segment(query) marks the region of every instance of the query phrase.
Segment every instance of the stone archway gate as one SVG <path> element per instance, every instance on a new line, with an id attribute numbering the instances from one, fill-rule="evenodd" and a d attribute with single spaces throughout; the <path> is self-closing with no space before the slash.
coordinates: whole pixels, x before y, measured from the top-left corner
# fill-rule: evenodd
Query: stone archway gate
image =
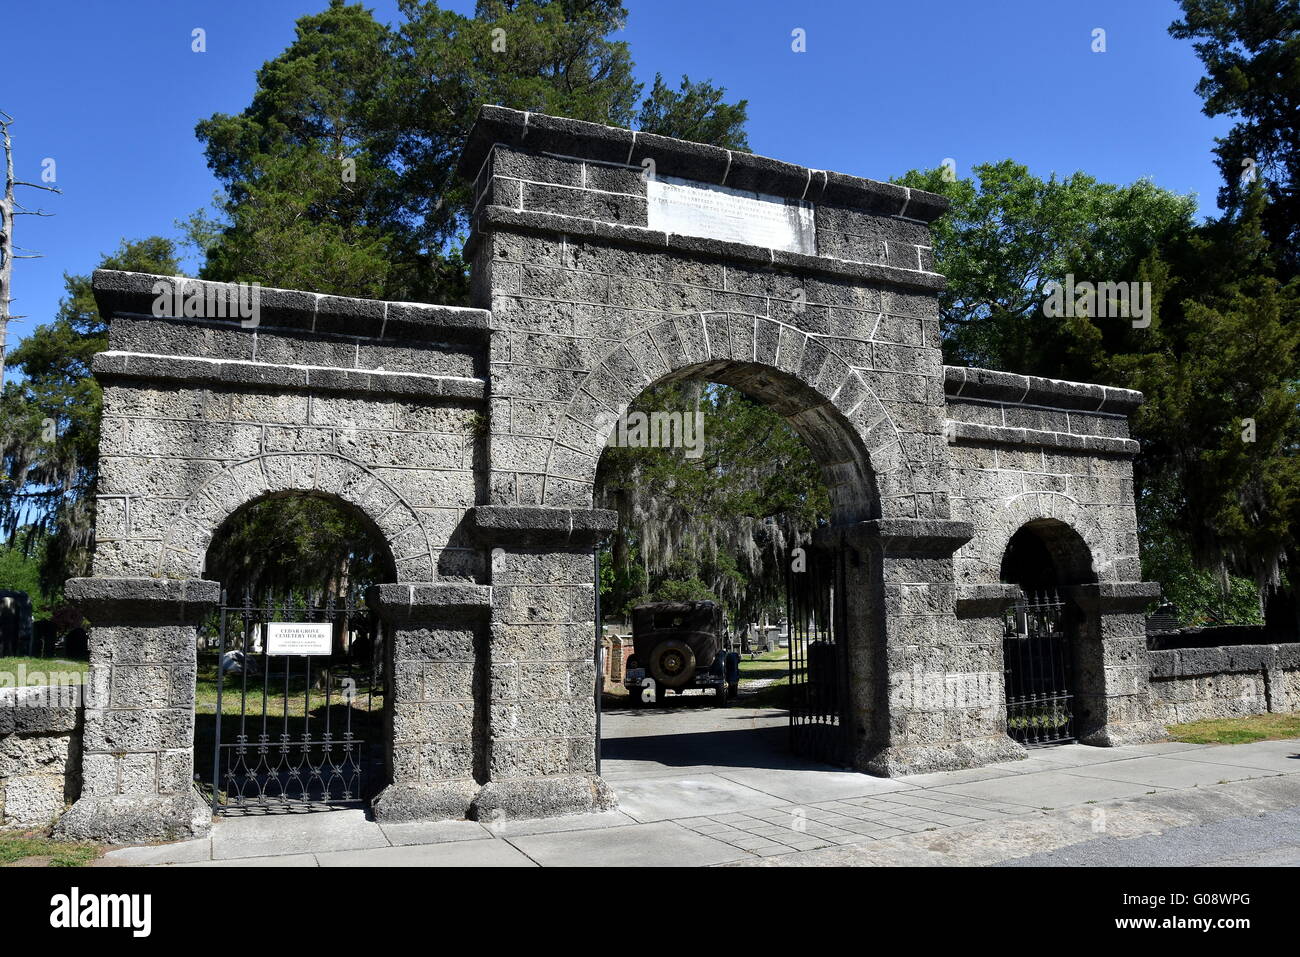
<path id="1" fill-rule="evenodd" d="M 856 574 L 849 584 L 852 762 L 884 775 L 965 767 L 1024 755 L 1005 734 L 998 622 L 1010 595 L 996 577 L 1001 551 L 1019 523 L 1047 516 L 1076 526 L 1093 549 L 1100 580 L 1085 597 L 1097 607 L 1098 744 L 1151 735 L 1139 607 L 1149 590 L 1138 578 L 1127 414 L 1141 397 L 1113 389 L 942 367 L 928 224 L 946 208 L 938 195 L 740 153 L 554 117 L 485 106 L 473 128 L 460 168 L 473 183 L 473 309 L 261 290 L 256 316 L 231 319 L 211 307 L 232 289 L 194 280 L 99 271 L 93 285 L 111 337 L 93 369 L 105 388 L 94 575 L 67 585 L 93 625 L 81 798 L 59 825 L 63 834 L 129 842 L 202 832 L 209 812 L 191 787 L 196 621 L 218 601 L 219 585 L 202 578 L 207 542 L 224 519 L 250 500 L 294 491 L 330 496 L 363 512 L 389 543 L 398 578 L 370 596 L 393 632 L 389 785 L 374 806 L 381 820 L 570 813 L 609 806 L 614 798 L 595 770 L 592 549 L 616 518 L 592 507 L 597 458 L 616 417 L 651 383 L 698 374 L 743 388 L 782 412 L 812 447 L 832 492 L 834 523 L 821 545 L 854 549 Z"/>

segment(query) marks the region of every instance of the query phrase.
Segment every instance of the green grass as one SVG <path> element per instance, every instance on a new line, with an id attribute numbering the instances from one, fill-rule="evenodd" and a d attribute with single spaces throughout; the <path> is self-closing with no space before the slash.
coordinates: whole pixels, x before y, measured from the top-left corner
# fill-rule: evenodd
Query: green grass
<path id="1" fill-rule="evenodd" d="M 74 867 L 85 866 L 102 854 L 104 848 L 90 843 L 74 843 L 54 841 L 37 832 L 0 831 L 0 866 L 5 866 L 29 858 L 48 858 L 47 867 Z"/>
<path id="2" fill-rule="evenodd" d="M 1167 729 L 1172 740 L 1197 744 L 1240 744 L 1261 741 L 1300 737 L 1300 714 L 1262 714 L 1248 717 L 1215 719 L 1171 725 Z"/>
<path id="3" fill-rule="evenodd" d="M 88 662 L 75 660 L 16 656 L 17 657 L 0 657 L 0 687 L 15 686 L 21 677 L 23 686 L 47 685 L 51 683 L 51 674 L 80 676 L 74 680 L 80 683 L 88 671 Z"/>
<path id="4" fill-rule="evenodd" d="M 241 700 L 246 700 L 248 714 L 256 713 L 260 722 L 263 693 L 267 698 L 267 713 L 269 718 L 302 718 L 309 713 L 323 722 L 327 698 L 326 688 L 319 683 L 319 672 L 313 667 L 312 685 L 309 689 L 300 659 L 295 658 L 287 685 L 282 673 L 273 672 L 268 681 L 260 676 L 249 674 L 246 684 L 241 675 L 226 674 L 222 688 L 224 715 L 238 714 Z M 196 685 L 195 714 L 215 715 L 218 691 L 216 654 L 211 652 L 200 653 Z M 382 683 L 358 682 L 352 704 L 354 722 L 366 710 L 380 711 L 384 705 Z M 343 669 L 338 669 L 328 695 L 331 723 L 346 711 L 342 696 L 342 679 L 347 675 Z"/>
<path id="5" fill-rule="evenodd" d="M 789 653 L 787 649 L 778 649 L 763 653 L 754 658 L 742 657 L 740 668 L 742 691 L 747 680 L 769 679 L 774 682 L 759 689 L 751 695 L 746 695 L 739 699 L 745 706 L 759 708 L 788 708 L 790 698 Z"/>

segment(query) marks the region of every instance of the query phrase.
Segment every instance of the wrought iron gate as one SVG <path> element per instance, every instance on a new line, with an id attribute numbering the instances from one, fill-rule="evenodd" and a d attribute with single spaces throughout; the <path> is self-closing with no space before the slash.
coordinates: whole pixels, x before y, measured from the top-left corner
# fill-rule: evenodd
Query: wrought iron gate
<path id="1" fill-rule="evenodd" d="M 1030 595 L 1013 606 L 1006 614 L 1003 644 L 1008 736 L 1028 747 L 1062 744 L 1074 741 L 1074 697 L 1071 689 L 1071 662 L 1067 607 L 1055 593 Z"/>
<path id="2" fill-rule="evenodd" d="M 212 806 L 215 813 L 254 809 L 308 810 L 365 801 L 382 785 L 382 704 L 383 700 L 382 631 L 374 615 L 348 601 L 306 606 L 289 602 L 228 604 L 224 592 L 220 609 L 220 642 L 216 665 L 216 704 L 211 763 Z M 273 624 L 326 624 L 331 638 L 329 654 L 278 654 L 270 645 Z"/>
<path id="3" fill-rule="evenodd" d="M 790 726 L 792 750 L 797 754 L 830 764 L 846 766 L 850 763 L 849 689 L 847 659 L 847 595 L 845 585 L 846 551 L 809 548 L 795 550 L 787 570 L 787 617 L 790 682 Z"/>

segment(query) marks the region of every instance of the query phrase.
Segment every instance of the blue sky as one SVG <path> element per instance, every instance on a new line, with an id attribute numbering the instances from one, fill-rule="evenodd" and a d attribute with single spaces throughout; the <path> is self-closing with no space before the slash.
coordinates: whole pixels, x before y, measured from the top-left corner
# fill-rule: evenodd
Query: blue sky
<path id="1" fill-rule="evenodd" d="M 639 78 L 710 78 L 749 102 L 752 149 L 787 161 L 881 179 L 953 158 L 962 177 L 977 163 L 1011 157 L 1041 175 L 1082 170 L 1103 180 L 1126 183 L 1145 176 L 1173 191 L 1198 193 L 1203 214 L 1214 213 L 1219 177 L 1209 150 L 1231 121 L 1204 117 L 1194 86 L 1202 71 L 1189 42 L 1169 38 L 1166 27 L 1179 13 L 1174 0 L 914 0 L 910 4 L 872 0 L 624 0 L 631 14 L 623 37 L 630 43 Z M 39 179 L 43 158 L 55 158 L 62 197 L 27 191 L 26 201 L 58 214 L 50 219 L 20 217 L 18 241 L 47 257 L 15 264 L 14 311 L 31 317 L 10 327 L 11 343 L 52 317 L 63 291 L 63 272 L 87 272 L 123 238 L 176 234 L 174 221 L 209 203 L 215 187 L 192 132 L 196 121 L 215 112 L 239 112 L 252 98 L 255 70 L 291 42 L 296 17 L 324 8 L 328 0 L 44 0 L 38 4 L 6 0 L 6 63 L 0 75 L 0 107 L 13 115 L 19 178 Z M 190 34 L 195 26 L 207 30 L 208 52 L 192 53 Z M 370 3 L 380 20 L 396 19 L 396 0 Z M 806 30 L 807 52 L 791 52 L 791 30 Z M 1090 51 L 1094 28 L 1106 30 L 1106 53 Z M 468 13 L 473 0 L 442 3 Z"/>

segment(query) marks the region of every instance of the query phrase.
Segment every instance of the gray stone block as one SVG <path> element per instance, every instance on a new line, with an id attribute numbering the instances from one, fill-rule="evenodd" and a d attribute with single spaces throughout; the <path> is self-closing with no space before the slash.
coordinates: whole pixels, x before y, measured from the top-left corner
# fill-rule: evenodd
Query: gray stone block
<path id="1" fill-rule="evenodd" d="M 560 775 L 556 776 L 491 781 L 480 789 L 471 807 L 469 817 L 480 822 L 489 822 L 519 818 L 541 818 L 608 811 L 617 808 L 617 798 L 603 779 L 595 775 Z"/>
<path id="2" fill-rule="evenodd" d="M 470 808 L 480 787 L 473 781 L 467 780 L 428 785 L 391 784 L 371 803 L 375 819 L 383 824 L 416 821 L 458 820 L 472 817 Z"/>
<path id="3" fill-rule="evenodd" d="M 171 796 L 127 795 L 104 797 L 82 797 L 59 819 L 53 835 L 58 839 L 119 844 L 137 844 L 190 839 L 207 835 L 212 828 L 211 808 L 195 791 L 189 789 L 183 793 Z"/>

